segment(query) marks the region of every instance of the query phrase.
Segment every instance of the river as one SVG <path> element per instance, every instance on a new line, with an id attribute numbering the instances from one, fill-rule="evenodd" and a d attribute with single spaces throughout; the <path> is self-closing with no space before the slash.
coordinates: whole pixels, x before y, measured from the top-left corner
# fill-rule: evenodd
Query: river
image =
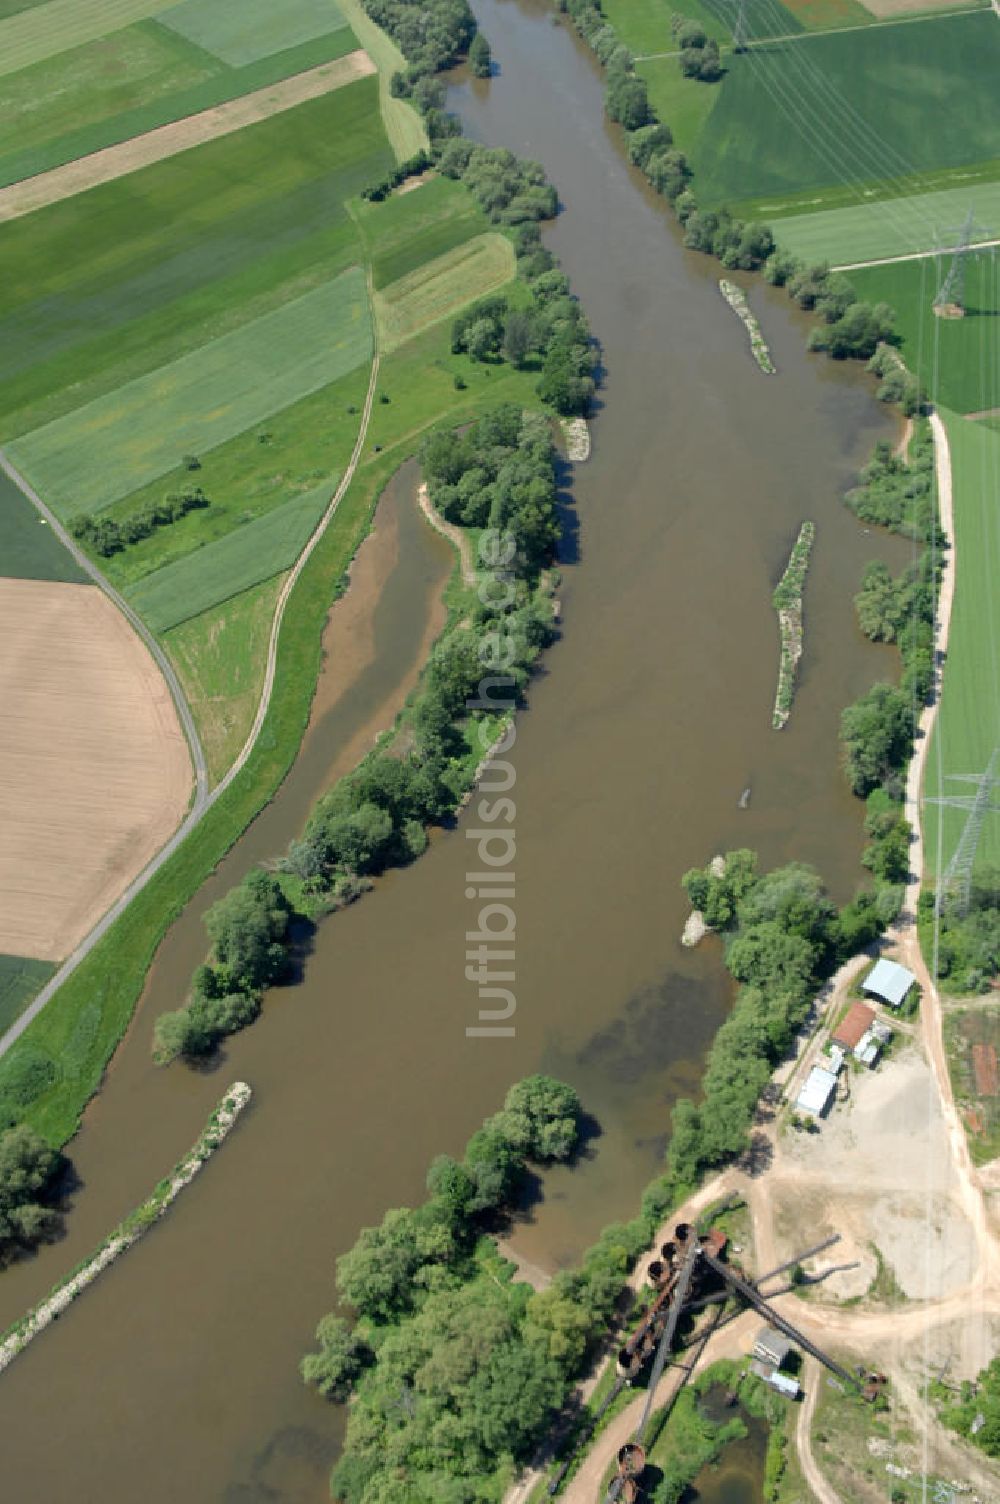
<path id="1" fill-rule="evenodd" d="M 661 1160 L 673 1096 L 696 1087 L 700 1059 L 731 998 L 714 942 L 683 951 L 681 872 L 732 844 L 756 847 L 765 866 L 794 857 L 817 863 L 839 900 L 860 881 L 861 813 L 838 770 L 839 709 L 896 662 L 859 638 L 850 604 L 867 558 L 906 559 L 906 549 L 864 534 L 839 499 L 876 438 L 892 431 L 865 377 L 805 352 L 806 322 L 757 281 L 750 292 L 781 374 L 767 379 L 753 365 L 742 327 L 718 294 L 716 264 L 683 250 L 668 211 L 626 165 L 614 130 L 603 121 L 600 78 L 590 55 L 540 0 L 484 0 L 476 6 L 501 71 L 488 85 L 456 81 L 450 95 L 472 135 L 542 159 L 566 207 L 546 235 L 588 311 L 606 366 L 590 461 L 573 473 L 564 547 L 564 633 L 535 683 L 516 740 L 517 1031 L 514 1039 L 467 1039 L 477 1000 L 464 975 L 473 810 L 417 863 L 317 930 L 298 983 L 273 992 L 257 1025 L 230 1041 L 215 1071 L 153 1070 L 148 1045 L 155 1013 L 177 1004 L 205 946 L 199 915 L 255 858 L 282 850 L 317 793 L 371 737 L 383 711 L 406 692 L 431 633 L 448 547 L 416 517 L 405 477 L 383 525 L 398 538 L 371 570 L 385 585 L 378 608 L 343 629 L 344 651 L 328 651 L 314 724 L 287 785 L 165 939 L 131 1030 L 70 1151 L 80 1180 L 65 1240 L 0 1278 L 0 1321 L 15 1318 L 98 1241 L 192 1143 L 225 1082 L 244 1077 L 255 1099 L 239 1128 L 169 1216 L 4 1374 L 0 1426 L 5 1485 L 11 1499 L 252 1503 L 322 1500 L 341 1419 L 300 1385 L 295 1366 L 333 1292 L 333 1258 L 389 1206 L 417 1201 L 431 1157 L 460 1147 L 516 1077 L 540 1068 L 571 1079 L 601 1127 L 580 1167 L 549 1174 L 514 1241 L 526 1257 L 549 1268 L 574 1257 L 606 1221 L 630 1215 Z M 779 653 L 771 593 L 803 517 L 818 528 L 806 598 L 806 648 L 792 721 L 780 735 L 769 727 Z M 339 641 L 335 609 L 326 647 Z"/>

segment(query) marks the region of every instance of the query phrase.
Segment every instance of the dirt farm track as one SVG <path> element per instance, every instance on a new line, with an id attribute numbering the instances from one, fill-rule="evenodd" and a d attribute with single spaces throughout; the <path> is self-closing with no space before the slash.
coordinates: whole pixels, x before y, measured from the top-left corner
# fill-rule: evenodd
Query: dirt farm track
<path id="1" fill-rule="evenodd" d="M 67 955 L 173 832 L 187 809 L 193 779 L 189 753 L 169 691 L 150 654 L 112 603 L 94 586 L 0 578 L 0 638 L 6 646 L 0 676 L 0 829 L 0 952 L 56 961 Z"/>

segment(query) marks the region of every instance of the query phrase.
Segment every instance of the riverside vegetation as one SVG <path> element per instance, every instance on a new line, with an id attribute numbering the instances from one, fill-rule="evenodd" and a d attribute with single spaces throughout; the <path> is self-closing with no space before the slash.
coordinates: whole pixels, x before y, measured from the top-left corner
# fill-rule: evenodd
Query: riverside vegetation
<path id="1" fill-rule="evenodd" d="M 781 643 L 779 676 L 772 722 L 774 729 L 782 729 L 788 720 L 794 696 L 797 667 L 801 657 L 803 641 L 802 606 L 804 585 L 811 551 L 815 536 L 815 526 L 810 520 L 802 524 L 785 570 L 772 598 L 779 620 Z"/>
<path id="2" fill-rule="evenodd" d="M 279 875 L 255 872 L 205 916 L 213 955 L 194 975 L 191 996 L 183 1007 L 161 1015 L 154 1028 L 153 1053 L 157 1062 L 206 1054 L 222 1037 L 251 1023 L 260 1011 L 262 991 L 285 972 L 296 916 L 310 918 L 355 899 L 379 872 L 419 856 L 426 845 L 426 826 L 449 819 L 470 786 L 483 750 L 503 732 L 509 702 L 471 717 L 464 708 L 501 633 L 515 702 L 521 699 L 535 659 L 556 633 L 542 571 L 553 560 L 558 532 L 552 440 L 545 418 L 507 406 L 482 419 L 466 437 L 432 433 L 420 453 L 431 499 L 450 522 L 511 534 L 517 551 L 503 566 L 513 579 L 512 598 L 503 606 L 471 602 L 468 618 L 452 622 L 437 646 L 408 715 L 414 746 L 401 758 L 377 750 L 320 802 L 302 840 L 292 844 Z M 476 28 L 466 0 L 440 0 L 420 10 L 399 0 L 368 0 L 367 12 L 392 37 L 408 60 L 406 72 L 393 77 L 393 93 L 410 99 L 425 118 L 431 156 L 442 176 L 463 182 L 491 221 L 512 235 L 519 274 L 514 293 L 475 304 L 453 326 L 452 349 L 476 362 L 507 362 L 518 368 L 539 367 L 538 398 L 562 416 L 584 414 L 594 391 L 592 339 L 585 317 L 551 254 L 541 245 L 538 222 L 555 215 L 558 197 L 538 164 L 464 140 L 443 108 L 444 90 L 434 75 L 464 54 Z M 425 170 L 423 153 L 399 171 Z M 382 179 L 372 192 L 376 200 L 387 190 Z"/>
<path id="3" fill-rule="evenodd" d="M 726 301 L 746 328 L 750 339 L 752 353 L 760 369 L 768 374 L 773 374 L 775 369 L 768 347 L 763 337 L 758 321 L 750 309 L 742 289 L 724 277 L 719 283 L 720 290 Z"/>
<path id="4" fill-rule="evenodd" d="M 195 972 L 190 1000 L 182 1008 L 161 1015 L 154 1028 L 154 1057 L 160 1062 L 206 1054 L 224 1036 L 251 1023 L 260 1011 L 262 991 L 287 969 L 295 919 L 311 918 L 355 899 L 379 872 L 419 857 L 427 843 L 426 826 L 449 819 L 472 784 L 482 752 L 500 736 L 514 706 L 522 700 L 535 660 L 555 632 L 544 573 L 553 556 L 558 533 L 553 443 L 547 418 L 508 405 L 488 414 L 464 434 L 433 432 L 424 440 L 420 458 L 432 502 L 450 522 L 487 531 L 480 540 L 480 561 L 500 570 L 505 599 L 499 600 L 488 590 L 467 593 L 434 650 L 406 716 L 411 745 L 401 757 L 377 748 L 320 800 L 301 839 L 293 842 L 277 873 L 256 870 L 208 911 L 205 924 L 212 944 L 211 960 Z M 466 707 L 483 675 L 499 667 L 507 687 L 503 696 L 472 713 Z M 511 541 L 497 554 L 500 537 Z"/>

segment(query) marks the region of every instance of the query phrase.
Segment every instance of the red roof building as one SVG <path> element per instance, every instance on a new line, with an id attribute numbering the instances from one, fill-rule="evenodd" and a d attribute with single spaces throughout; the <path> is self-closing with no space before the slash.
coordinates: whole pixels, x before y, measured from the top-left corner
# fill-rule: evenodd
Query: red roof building
<path id="1" fill-rule="evenodd" d="M 861 1002 L 853 1002 L 843 1020 L 831 1037 L 831 1043 L 839 1045 L 846 1050 L 853 1051 L 876 1019 L 875 1010 Z"/>

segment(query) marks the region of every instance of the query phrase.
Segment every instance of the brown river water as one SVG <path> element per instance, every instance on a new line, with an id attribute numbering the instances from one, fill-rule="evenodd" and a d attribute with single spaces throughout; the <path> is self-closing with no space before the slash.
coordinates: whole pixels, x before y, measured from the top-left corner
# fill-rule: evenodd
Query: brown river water
<path id="1" fill-rule="evenodd" d="M 517 1077 L 540 1068 L 573 1081 L 600 1127 L 579 1166 L 547 1175 L 513 1240 L 525 1257 L 548 1268 L 575 1257 L 606 1221 L 631 1215 L 661 1160 L 672 1099 L 696 1086 L 701 1058 L 731 998 L 715 944 L 684 952 L 682 871 L 730 845 L 755 846 L 766 866 L 794 857 L 816 863 L 839 900 L 860 881 L 861 813 L 837 769 L 839 709 L 895 663 L 858 636 L 851 606 L 864 562 L 876 554 L 897 563 L 907 552 L 863 532 L 840 502 L 875 439 L 892 431 L 864 376 L 805 353 L 805 325 L 780 294 L 753 282 L 751 295 L 781 374 L 765 378 L 752 362 L 742 327 L 717 292 L 718 266 L 682 249 L 668 210 L 646 192 L 603 117 L 597 65 L 539 0 L 483 0 L 476 7 L 501 69 L 488 85 L 457 81 L 451 95 L 470 135 L 542 159 L 566 207 L 548 234 L 590 316 L 606 365 L 590 462 L 575 469 L 566 515 L 563 639 L 548 654 L 510 756 L 516 770 L 516 1036 L 470 1040 L 477 1004 L 463 954 L 477 908 L 465 898 L 476 806 L 417 863 L 317 929 L 297 983 L 271 993 L 260 1022 L 230 1042 L 214 1071 L 153 1070 L 148 1049 L 154 1015 L 178 1003 L 205 948 L 200 914 L 257 859 L 279 852 L 301 828 L 311 802 L 393 717 L 441 620 L 440 591 L 454 555 L 415 511 L 412 468 L 397 480 L 355 567 L 357 590 L 333 610 L 315 718 L 288 783 L 164 940 L 135 1021 L 70 1151 L 80 1179 L 63 1241 L 0 1277 L 0 1323 L 14 1319 L 105 1235 L 192 1143 L 226 1083 L 248 1079 L 255 1101 L 223 1149 L 162 1222 L 0 1377 L 0 1436 L 5 1498 L 20 1501 L 320 1501 L 339 1435 L 340 1416 L 300 1385 L 296 1363 L 333 1296 L 333 1258 L 388 1207 L 420 1199 L 427 1163 L 440 1151 L 456 1152 Z M 769 727 L 779 651 L 771 594 L 804 517 L 818 527 L 806 597 L 806 648 L 792 721 L 780 735 Z"/>

